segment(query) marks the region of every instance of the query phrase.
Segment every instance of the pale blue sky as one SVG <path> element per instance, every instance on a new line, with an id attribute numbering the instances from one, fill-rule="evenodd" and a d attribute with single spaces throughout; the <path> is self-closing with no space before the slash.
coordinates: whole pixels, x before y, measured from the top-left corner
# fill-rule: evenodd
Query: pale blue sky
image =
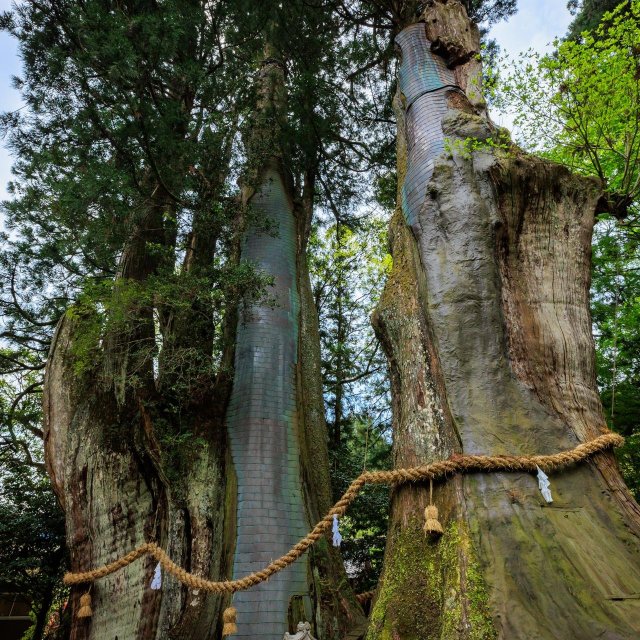
<path id="1" fill-rule="evenodd" d="M 18 93 L 11 86 L 11 76 L 20 74 L 20 62 L 17 56 L 17 48 L 14 41 L 4 32 L 0 32 L 0 112 L 12 111 L 20 107 L 21 103 Z M 6 199 L 6 185 L 10 178 L 11 159 L 1 139 L 0 142 L 0 200 Z M 11 4 L 10 0 L 0 0 L 0 11 L 5 11 L 10 8 Z"/>
<path id="2" fill-rule="evenodd" d="M 571 18 L 566 8 L 566 0 L 520 0 L 518 13 L 507 22 L 496 25 L 492 30 L 491 34 L 498 42 L 504 51 L 513 54 L 531 48 L 541 51 L 547 50 L 554 37 L 564 35 Z M 20 64 L 15 43 L 6 33 L 0 33 L 0 111 L 4 112 L 21 108 L 21 102 L 18 94 L 11 86 L 11 76 L 20 74 Z M 6 185 L 10 178 L 11 157 L 3 144 L 0 148 L 0 200 L 6 198 Z M 11 0 L 0 0 L 0 11 L 4 11 L 11 7 Z M 500 124 L 510 126 L 509 117 L 495 117 Z"/>

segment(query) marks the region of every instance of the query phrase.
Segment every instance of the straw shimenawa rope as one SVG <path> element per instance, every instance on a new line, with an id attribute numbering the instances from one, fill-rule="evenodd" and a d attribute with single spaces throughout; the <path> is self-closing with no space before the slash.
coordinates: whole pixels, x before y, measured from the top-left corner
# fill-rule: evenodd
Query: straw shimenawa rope
<path id="1" fill-rule="evenodd" d="M 358 594 L 355 597 L 357 601 L 361 604 L 365 603 L 373 598 L 376 592 L 373 590 Z"/>
<path id="2" fill-rule="evenodd" d="M 190 573 L 173 562 L 164 550 L 154 542 L 147 542 L 114 562 L 86 572 L 68 573 L 64 576 L 64 583 L 70 585 L 91 583 L 125 567 L 147 553 L 151 555 L 161 564 L 163 569 L 191 588 L 217 593 L 231 593 L 252 588 L 293 563 L 327 531 L 331 529 L 334 514 L 341 517 L 365 484 L 389 484 L 393 485 L 436 479 L 458 473 L 493 472 L 536 472 L 538 468 L 548 473 L 579 463 L 598 452 L 621 445 L 625 440 L 619 435 L 609 432 L 567 451 L 549 455 L 517 456 L 455 455 L 446 460 L 414 468 L 364 472 L 352 482 L 342 497 L 315 526 L 310 533 L 298 542 L 289 552 L 277 559 L 261 570 L 239 579 L 227 581 L 211 581 Z"/>

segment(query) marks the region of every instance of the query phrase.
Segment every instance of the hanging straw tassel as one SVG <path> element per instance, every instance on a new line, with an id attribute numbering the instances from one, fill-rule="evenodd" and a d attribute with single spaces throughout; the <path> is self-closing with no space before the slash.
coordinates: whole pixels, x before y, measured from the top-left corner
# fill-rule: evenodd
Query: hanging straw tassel
<path id="1" fill-rule="evenodd" d="M 89 591 L 80 596 L 80 607 L 77 614 L 77 618 L 88 618 L 92 616 L 91 600 L 91 596 Z"/>
<path id="2" fill-rule="evenodd" d="M 430 504 L 425 509 L 424 516 L 425 514 L 425 523 L 423 529 L 426 534 L 433 538 L 439 538 L 444 532 L 442 525 L 438 519 L 438 509 L 433 503 L 432 493 L 433 491 L 433 481 L 430 479 Z"/>
<path id="3" fill-rule="evenodd" d="M 225 609 L 223 613 L 223 620 L 224 624 L 222 636 L 228 636 L 237 633 L 237 627 L 236 623 L 237 615 L 237 610 L 232 606 Z"/>

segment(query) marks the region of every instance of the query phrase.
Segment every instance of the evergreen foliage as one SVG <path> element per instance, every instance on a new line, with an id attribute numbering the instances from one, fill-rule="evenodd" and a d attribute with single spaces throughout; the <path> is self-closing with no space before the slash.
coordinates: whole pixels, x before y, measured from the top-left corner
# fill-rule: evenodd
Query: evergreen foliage
<path id="1" fill-rule="evenodd" d="M 0 26 L 18 40 L 25 73 L 15 81 L 26 107 L 1 116 L 0 127 L 16 160 L 0 254 L 1 423 L 0 430 L 0 580 L 34 597 L 34 639 L 41 638 L 48 610 L 65 598 L 57 586 L 65 564 L 63 521 L 43 468 L 40 399 L 43 371 L 55 327 L 64 313 L 84 327 L 74 343 L 74 372 L 90 385 L 117 387 L 120 403 L 133 415 L 141 398 L 154 413 L 166 476 L 179 494 L 183 459 L 204 442 L 197 426 L 201 415 L 223 403 L 221 389 L 228 382 L 237 304 L 270 297 L 271 277 L 238 260 L 238 235 L 249 221 L 270 228 L 270 220 L 256 220 L 241 205 L 241 185 L 252 186 L 265 155 L 279 155 L 290 179 L 297 212 L 316 213 L 308 242 L 309 265 L 320 322 L 322 365 L 334 498 L 363 470 L 391 466 L 387 367 L 368 320 L 391 265 L 386 246 L 386 218 L 395 205 L 395 123 L 390 102 L 395 88 L 394 35 L 407 16 L 418 15 L 424 3 L 332 0 L 276 2 L 181 0 L 123 2 L 112 0 L 42 0 L 22 3 L 0 17 Z M 629 438 L 620 458 L 629 485 L 640 496 L 640 436 L 637 410 L 640 405 L 638 243 L 640 123 L 638 0 L 596 25 L 617 2 L 570 2 L 579 14 L 555 56 L 531 56 L 512 74 L 502 78 L 502 104 L 518 104 L 518 120 L 526 146 L 579 172 L 599 177 L 608 188 L 594 245 L 593 317 L 598 359 L 598 380 L 610 424 Z M 368 488 L 342 522 L 343 556 L 357 592 L 373 588 L 380 571 L 386 531 L 388 489 Z M 267 43 L 286 69 L 287 118 L 271 131 L 279 137 L 255 143 L 255 77 Z M 483 29 L 515 13 L 517 0 L 465 0 L 466 8 Z"/>
<path id="2" fill-rule="evenodd" d="M 353 479 L 366 469 L 387 469 L 391 466 L 390 401 L 385 358 L 374 334 L 369 320 L 391 266 L 391 260 L 386 247 L 386 222 L 381 216 L 369 215 L 346 224 L 339 220 L 331 224 L 317 225 L 312 234 L 309 249 L 309 258 L 315 302 L 319 313 L 323 380 L 329 440 L 333 498 L 337 501 Z M 381 571 L 388 512 L 388 487 L 375 485 L 362 493 L 341 523 L 343 538 L 341 552 L 356 592 L 369 591 L 375 586 Z"/>
<path id="3" fill-rule="evenodd" d="M 611 12 L 621 5 L 629 5 L 628 0 L 620 1 L 622 0 L 570 0 L 567 4 L 568 8 L 575 17 L 569 27 L 567 35 L 569 39 L 575 40 L 579 39 L 582 33 L 586 31 L 592 31 L 596 29 L 605 13 Z"/>
<path id="4" fill-rule="evenodd" d="M 468 14 L 476 23 L 488 26 L 507 19 L 517 11 L 517 0 L 464 0 L 464 4 Z"/>
<path id="5" fill-rule="evenodd" d="M 356 593 L 361 593 L 375 589 L 381 572 L 386 540 L 389 500 L 389 488 L 385 485 L 375 485 L 368 488 L 356 499 L 346 515 L 339 521 L 343 539 L 341 550 L 347 572 Z M 382 470 L 391 468 L 391 444 L 388 435 L 366 414 L 352 415 L 344 422 L 340 446 L 331 449 L 331 470 L 335 501 L 343 494 L 353 479 L 366 470 Z"/>
<path id="6" fill-rule="evenodd" d="M 386 250 L 386 223 L 382 218 L 365 218 L 358 219 L 357 225 L 350 227 L 340 222 L 327 226 L 317 226 L 311 237 L 309 259 L 313 282 L 314 296 L 320 319 L 323 375 L 331 444 L 337 447 L 341 444 L 341 425 L 352 416 L 366 414 L 378 429 L 385 430 L 389 420 L 389 402 L 386 378 L 386 362 L 372 330 L 369 319 L 391 266 L 391 259 Z"/>

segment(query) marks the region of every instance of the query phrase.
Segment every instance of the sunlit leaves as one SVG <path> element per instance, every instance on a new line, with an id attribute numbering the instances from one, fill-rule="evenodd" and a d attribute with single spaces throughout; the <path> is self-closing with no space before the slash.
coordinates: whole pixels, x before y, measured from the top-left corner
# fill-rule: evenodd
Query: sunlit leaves
<path id="1" fill-rule="evenodd" d="M 522 55 L 518 62 L 501 71 L 497 104 L 515 113 L 515 123 L 518 129 L 520 140 L 528 149 L 568 166 L 576 172 L 599 177 L 610 194 L 616 194 L 624 206 L 636 207 L 640 188 L 640 3 L 634 0 L 629 12 L 620 10 L 606 16 L 594 32 L 584 33 L 578 41 L 557 41 L 554 54 L 543 55 L 530 51 Z M 625 212 L 615 211 L 616 216 Z"/>

